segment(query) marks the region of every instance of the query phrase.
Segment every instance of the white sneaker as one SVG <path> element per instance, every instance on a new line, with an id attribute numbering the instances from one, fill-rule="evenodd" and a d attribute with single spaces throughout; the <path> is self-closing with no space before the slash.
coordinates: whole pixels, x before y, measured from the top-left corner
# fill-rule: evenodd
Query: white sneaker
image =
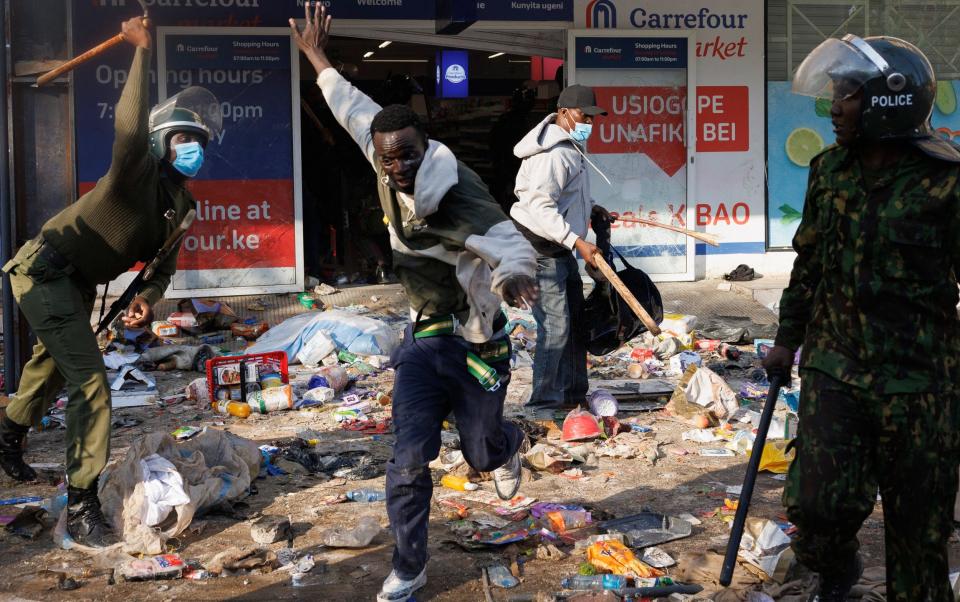
<path id="1" fill-rule="evenodd" d="M 412 580 L 404 580 L 399 577 L 394 569 L 384 582 L 380 592 L 377 597 L 377 602 L 404 602 L 410 599 L 413 593 L 424 586 L 427 581 L 425 569 Z"/>
<path id="2" fill-rule="evenodd" d="M 493 475 L 495 488 L 499 497 L 503 500 L 511 500 L 516 495 L 520 488 L 522 472 L 521 469 L 520 452 L 518 451 L 510 457 L 504 465 L 494 470 Z"/>

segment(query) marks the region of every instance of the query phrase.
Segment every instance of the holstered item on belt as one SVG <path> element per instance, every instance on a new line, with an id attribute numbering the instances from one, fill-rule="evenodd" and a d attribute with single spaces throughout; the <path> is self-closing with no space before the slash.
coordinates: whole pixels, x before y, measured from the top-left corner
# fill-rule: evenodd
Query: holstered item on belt
<path id="1" fill-rule="evenodd" d="M 68 259 L 40 237 L 37 237 L 26 242 L 19 250 L 12 259 L 2 267 L 2 271 L 9 274 L 13 272 L 16 267 L 23 267 L 26 271 L 38 257 L 54 268 L 68 274 L 75 271 Z"/>
<path id="2" fill-rule="evenodd" d="M 41 241 L 40 251 L 36 254 L 48 263 L 57 269 L 67 272 L 73 271 L 70 263 L 69 260 L 60 253 L 51 245 L 45 241 Z"/>

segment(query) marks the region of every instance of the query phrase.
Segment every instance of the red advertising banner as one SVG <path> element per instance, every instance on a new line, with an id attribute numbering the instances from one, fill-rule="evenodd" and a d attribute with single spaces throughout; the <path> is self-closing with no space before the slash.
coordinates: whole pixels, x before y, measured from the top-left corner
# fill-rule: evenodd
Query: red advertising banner
<path id="1" fill-rule="evenodd" d="M 588 144 L 589 151 L 598 154 L 617 154 L 640 153 L 645 154 L 669 176 L 674 176 L 686 163 L 686 152 L 684 142 L 684 107 L 686 100 L 686 86 L 641 86 L 601 87 L 594 87 L 598 105 L 606 109 L 609 115 L 596 117 L 594 124 L 595 131 Z"/>
<path id="2" fill-rule="evenodd" d="M 697 152 L 736 152 L 749 150 L 749 86 L 697 86 Z"/>
<path id="3" fill-rule="evenodd" d="M 295 218 L 293 184 L 292 180 L 195 180 L 188 184 L 197 201 L 197 218 L 183 242 L 178 262 L 178 270 L 282 268 L 296 265 Z M 80 187 L 81 194 L 90 190 L 95 183 L 83 183 Z"/>

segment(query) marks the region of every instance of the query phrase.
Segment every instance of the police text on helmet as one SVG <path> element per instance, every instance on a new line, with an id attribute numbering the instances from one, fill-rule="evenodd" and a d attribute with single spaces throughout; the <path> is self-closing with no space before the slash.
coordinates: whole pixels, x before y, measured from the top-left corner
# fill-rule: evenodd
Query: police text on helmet
<path id="1" fill-rule="evenodd" d="M 877 106 L 884 107 L 913 106 L 913 94 L 899 94 L 897 95 L 880 95 L 871 97 L 871 107 L 875 107 Z"/>

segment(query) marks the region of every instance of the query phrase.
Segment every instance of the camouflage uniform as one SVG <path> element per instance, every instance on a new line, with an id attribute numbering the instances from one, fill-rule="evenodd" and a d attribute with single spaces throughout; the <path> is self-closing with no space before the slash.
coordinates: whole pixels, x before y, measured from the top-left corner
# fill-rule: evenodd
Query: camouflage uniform
<path id="1" fill-rule="evenodd" d="M 837 574 L 850 564 L 858 548 L 856 533 L 873 509 L 878 489 L 882 494 L 886 537 L 887 595 L 890 600 L 952 600 L 948 582 L 947 542 L 952 530 L 951 515 L 958 484 L 960 407 L 955 389 L 958 355 L 958 287 L 955 271 L 960 262 L 960 165 L 937 161 L 904 144 L 902 158 L 895 168 L 865 174 L 854 150 L 832 146 L 812 161 L 803 217 L 793 242 L 797 255 L 789 285 L 782 296 L 777 343 L 793 350 L 803 343 L 801 366 L 802 387 L 797 457 L 790 470 L 783 498 L 789 517 L 800 529 L 793 544 L 798 560 L 822 575 Z"/>

